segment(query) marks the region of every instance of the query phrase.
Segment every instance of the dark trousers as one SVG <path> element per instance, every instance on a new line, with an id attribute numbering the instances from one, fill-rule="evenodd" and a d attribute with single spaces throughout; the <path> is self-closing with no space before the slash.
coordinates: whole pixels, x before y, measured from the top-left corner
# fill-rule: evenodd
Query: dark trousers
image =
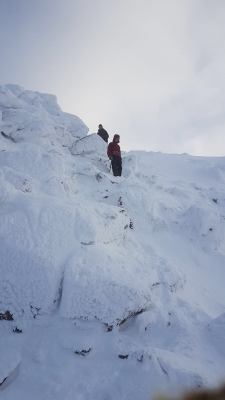
<path id="1" fill-rule="evenodd" d="M 121 157 L 117 156 L 113 156 L 112 159 L 112 168 L 114 176 L 121 176 L 122 172 L 122 161 Z"/>

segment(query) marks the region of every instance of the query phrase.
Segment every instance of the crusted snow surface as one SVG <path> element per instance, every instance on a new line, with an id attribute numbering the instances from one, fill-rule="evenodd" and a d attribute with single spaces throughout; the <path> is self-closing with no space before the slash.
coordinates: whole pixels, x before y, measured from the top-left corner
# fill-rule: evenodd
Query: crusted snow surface
<path id="1" fill-rule="evenodd" d="M 225 363 L 224 343 L 225 311 L 224 283 L 225 279 L 225 158 L 193 157 L 186 154 L 174 155 L 140 151 L 123 153 L 123 177 L 113 177 L 104 142 L 97 134 L 87 135 L 88 129 L 78 117 L 63 113 L 57 103 L 55 96 L 28 91 L 16 85 L 7 85 L 0 88 L 0 338 L 0 397 L 5 400 L 19 399 L 81 400 L 150 399 L 157 393 L 213 386 L 224 379 Z"/>
<path id="2" fill-rule="evenodd" d="M 110 325 L 119 323 L 131 315 L 147 308 L 151 301 L 151 280 L 148 273 L 147 265 L 132 257 L 121 249 L 114 254 L 115 250 L 111 247 L 105 252 L 103 246 L 90 246 L 92 247 L 82 249 L 76 256 L 69 260 L 65 268 L 64 282 L 63 287 L 62 300 L 60 308 L 62 316 L 71 318 L 78 317 L 90 320 L 97 319 Z"/>
<path id="3" fill-rule="evenodd" d="M 94 133 L 90 135 L 77 140 L 71 147 L 71 152 L 73 155 L 77 155 L 82 154 L 82 155 L 87 154 L 93 154 L 97 153 L 102 155 L 105 156 L 107 151 L 107 146 L 106 142 L 102 140 L 102 138 L 98 135 Z"/>

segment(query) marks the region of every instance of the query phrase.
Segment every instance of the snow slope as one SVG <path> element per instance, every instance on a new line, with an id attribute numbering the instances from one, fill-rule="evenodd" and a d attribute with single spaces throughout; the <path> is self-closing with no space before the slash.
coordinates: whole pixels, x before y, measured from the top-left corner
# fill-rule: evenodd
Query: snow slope
<path id="1" fill-rule="evenodd" d="M 225 293 L 224 289 L 225 273 L 225 158 L 196 157 L 136 151 L 123 154 L 123 177 L 113 177 L 106 154 L 106 144 L 97 134 L 87 135 L 88 129 L 78 117 L 62 112 L 54 96 L 25 90 L 15 84 L 0 87 L 0 288 L 0 398 L 7 400 L 15 399 L 32 400 L 47 399 L 62 400 L 148 399 L 162 391 L 215 385 L 225 377 Z"/>

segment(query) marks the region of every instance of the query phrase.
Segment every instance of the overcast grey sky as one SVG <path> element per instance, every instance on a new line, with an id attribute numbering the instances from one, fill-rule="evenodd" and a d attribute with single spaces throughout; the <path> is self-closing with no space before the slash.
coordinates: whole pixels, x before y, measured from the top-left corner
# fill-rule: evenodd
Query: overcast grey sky
<path id="1" fill-rule="evenodd" d="M 96 132 L 99 122 L 107 129 L 111 139 L 114 134 L 121 134 L 121 146 L 123 150 L 140 149 L 173 153 L 187 153 L 197 155 L 224 155 L 225 151 L 225 0 L 0 0 L 0 84 L 13 83 L 18 84 L 26 89 L 55 94 L 63 111 L 78 115 L 90 129 L 90 133 Z"/>

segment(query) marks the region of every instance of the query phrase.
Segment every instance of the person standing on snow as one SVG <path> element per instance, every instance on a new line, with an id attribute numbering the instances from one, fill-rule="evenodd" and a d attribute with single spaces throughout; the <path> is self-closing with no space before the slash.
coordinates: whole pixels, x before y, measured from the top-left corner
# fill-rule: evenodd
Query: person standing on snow
<path id="1" fill-rule="evenodd" d="M 108 140 L 109 136 L 107 131 L 103 128 L 102 124 L 99 124 L 99 128 L 97 133 L 107 144 L 108 142 Z"/>
<path id="2" fill-rule="evenodd" d="M 122 172 L 122 161 L 120 148 L 119 144 L 118 144 L 120 140 L 120 136 L 116 134 L 115 136 L 114 134 L 113 142 L 110 142 L 108 148 L 107 152 L 108 156 L 112 163 L 112 168 L 114 176 L 121 176 Z"/>

